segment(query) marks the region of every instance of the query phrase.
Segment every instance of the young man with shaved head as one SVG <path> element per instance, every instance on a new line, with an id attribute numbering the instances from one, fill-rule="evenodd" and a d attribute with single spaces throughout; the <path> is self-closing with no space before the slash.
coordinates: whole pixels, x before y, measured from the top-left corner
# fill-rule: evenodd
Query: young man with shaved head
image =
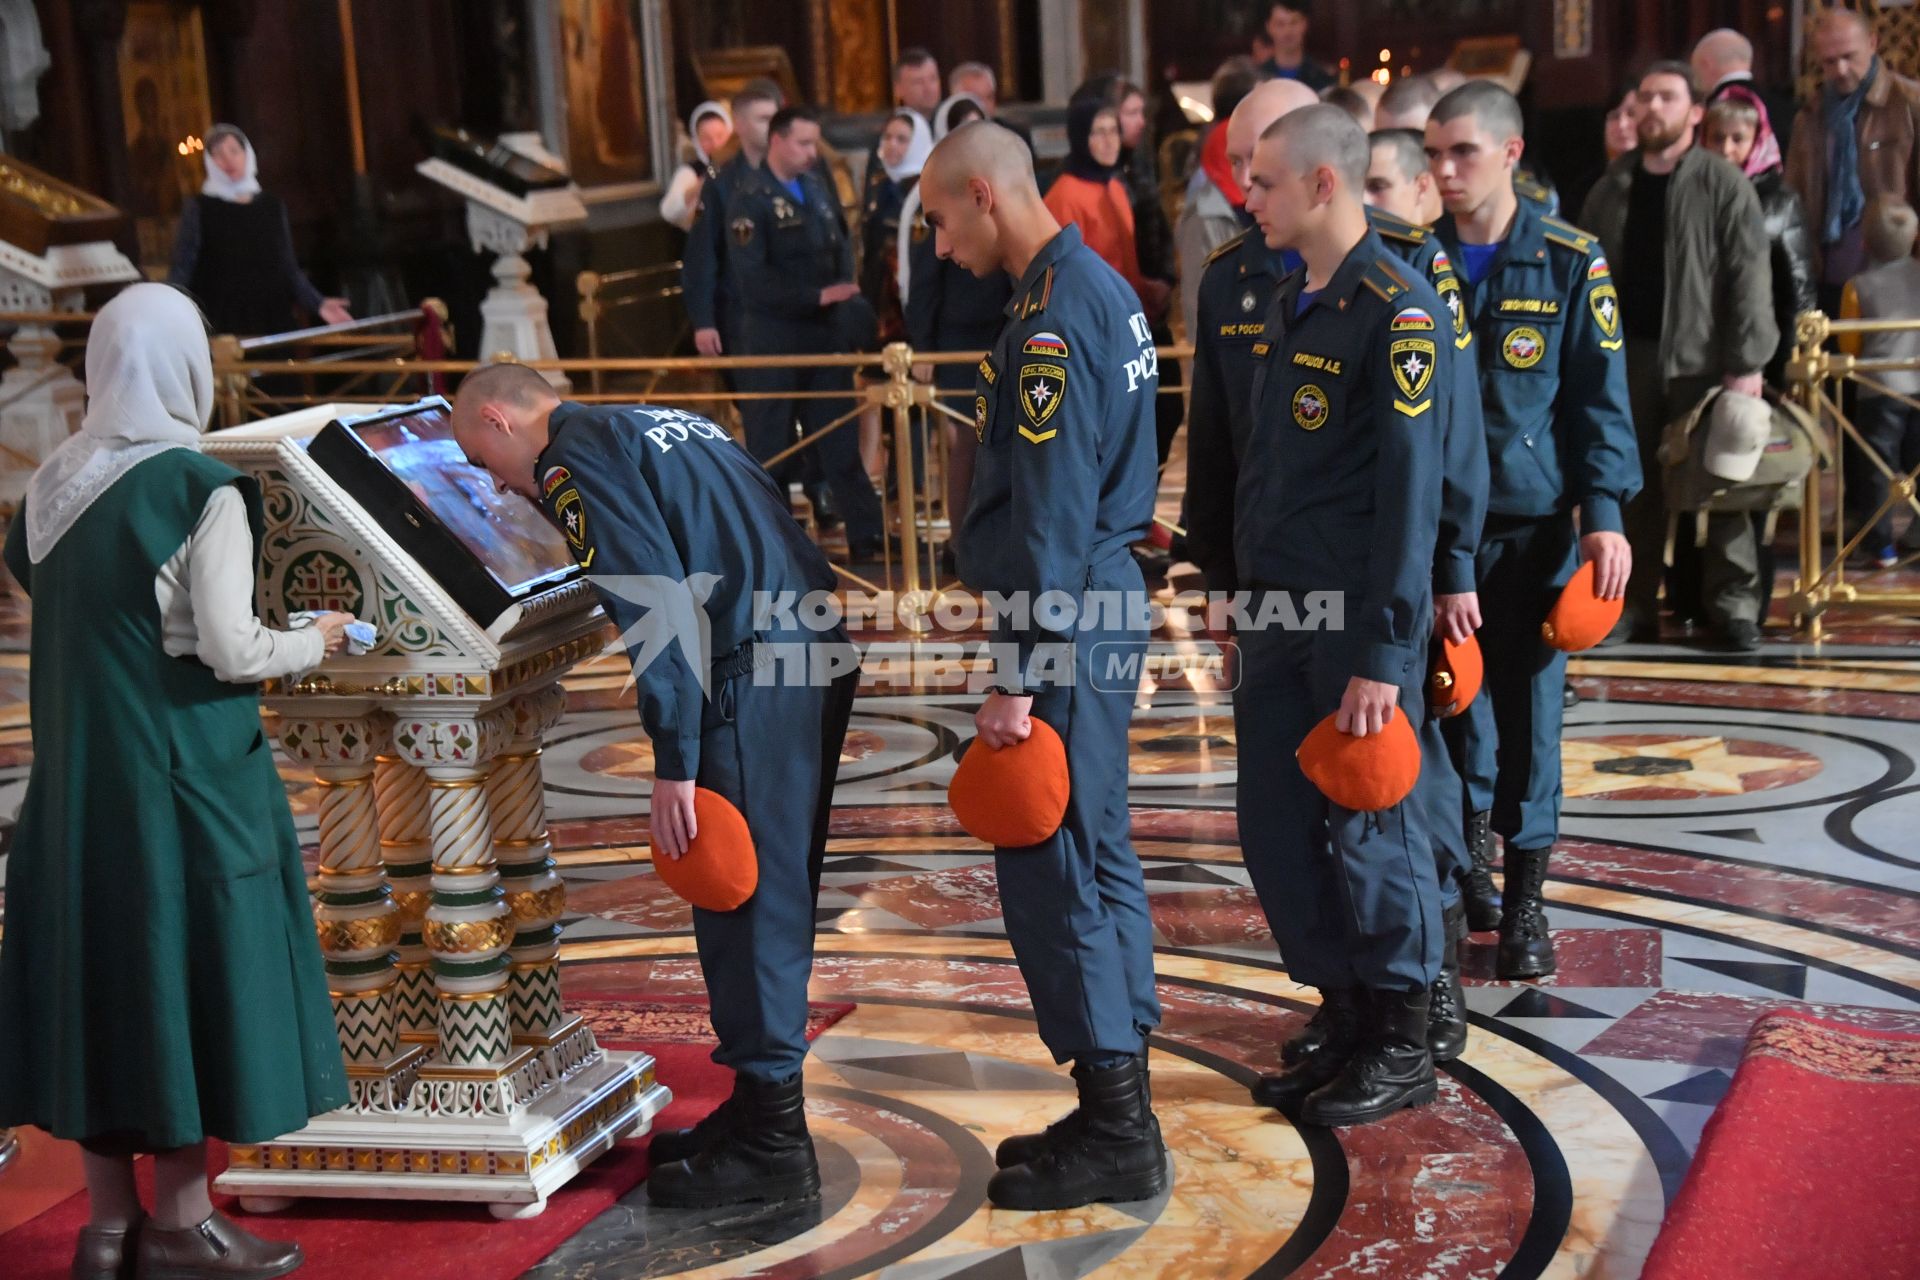
<path id="1" fill-rule="evenodd" d="M 953 131 L 933 150 L 918 187 L 939 255 L 981 276 L 1002 271 L 1015 280 L 1005 328 L 978 369 L 972 412 L 978 452 L 958 551 L 962 578 L 1013 603 L 995 624 L 996 685 L 977 715 L 973 751 L 998 750 L 1029 737 L 1034 718 L 1048 723 L 1065 741 L 1072 788 L 1060 829 L 1035 847 L 995 851 L 1006 932 L 1028 987 L 1040 1037 L 1058 1062 L 1072 1061 L 1079 1106 L 1045 1131 L 1002 1142 L 987 1195 L 1002 1209 L 1051 1209 L 1151 1198 L 1166 1187 L 1166 1154 L 1151 1108 L 1144 1039 L 1158 1023 L 1150 919 L 1141 868 L 1130 841 L 1127 797 L 1129 720 L 1147 636 L 1145 584 L 1129 549 L 1150 524 L 1156 485 L 1154 402 L 1159 377 L 1151 329 L 1129 284 L 1083 243 L 1077 227 L 1061 227 L 1041 199 L 1026 146 L 1010 131 L 984 120 Z"/>
<path id="2" fill-rule="evenodd" d="M 1212 587 L 1248 592 L 1237 635 L 1241 674 L 1234 700 L 1244 779 L 1236 798 L 1244 858 L 1291 977 L 1320 991 L 1323 1008 L 1311 1052 L 1290 1054 L 1286 1069 L 1257 1083 L 1253 1098 L 1318 1125 L 1362 1124 L 1435 1097 L 1434 1063 L 1428 1047 L 1429 991 L 1441 969 L 1440 901 L 1422 802 L 1414 796 L 1380 812 L 1356 813 L 1329 800 L 1305 776 L 1294 754 L 1318 720 L 1333 714 L 1342 733 L 1380 733 L 1396 716 L 1421 721 L 1433 611 L 1433 574 L 1455 354 L 1447 312 L 1435 289 L 1390 251 L 1370 226 L 1361 197 L 1368 160 L 1367 135 L 1338 107 L 1316 104 L 1285 114 L 1262 133 L 1251 159 L 1247 204 L 1267 250 L 1295 249 L 1302 265 L 1282 278 L 1250 347 L 1251 385 L 1233 390 L 1252 405 L 1243 441 L 1196 427 L 1191 464 L 1205 477 L 1189 487 L 1190 544 Z M 1339 598 L 1341 622 L 1285 620 L 1298 601 Z"/>
<path id="3" fill-rule="evenodd" d="M 1453 90 L 1437 104 L 1426 126 L 1426 148 L 1447 212 L 1436 227 L 1460 276 L 1477 359 L 1491 476 L 1486 517 L 1474 567 L 1486 677 L 1482 693 L 1446 730 L 1468 788 L 1466 824 L 1471 860 L 1465 904 L 1472 929 L 1499 928 L 1498 972 L 1503 979 L 1551 974 L 1555 963 L 1541 895 L 1561 802 L 1560 747 L 1566 654 L 1543 643 L 1540 626 L 1581 560 L 1594 561 L 1599 593 L 1615 600 L 1625 593 L 1632 560 L 1621 511 L 1641 488 L 1639 460 L 1628 405 L 1618 299 L 1605 257 L 1591 237 L 1518 197 L 1513 175 L 1524 149 L 1520 108 L 1510 93 L 1478 80 Z M 1490 879 L 1492 837 L 1505 841 L 1505 902 Z"/>
<path id="4" fill-rule="evenodd" d="M 832 590 L 836 577 L 788 511 L 785 494 L 723 428 L 684 410 L 647 406 L 587 406 L 561 401 L 538 373 L 517 364 L 480 367 L 462 381 L 452 410 L 456 439 L 470 462 L 489 471 L 499 486 L 540 503 L 595 587 L 631 658 L 641 721 L 652 746 L 650 837 L 654 859 L 679 859 L 699 832 L 694 806 L 695 783 L 728 799 L 745 817 L 759 866 L 757 891 L 733 912 L 693 911 L 693 928 L 719 1046 L 713 1059 L 736 1072 L 730 1097 L 690 1129 L 656 1133 L 650 1149 L 649 1196 L 657 1204 L 689 1208 L 818 1198 L 820 1175 L 805 1118 L 801 1078 L 817 894 L 833 790 L 859 669 L 839 625 L 816 631 L 769 611 L 768 602 Z"/>
<path id="5" fill-rule="evenodd" d="M 1196 563 L 1227 564 L 1232 543 L 1231 473 L 1218 469 L 1241 456 L 1252 429 L 1252 406 L 1246 393 L 1259 362 L 1252 352 L 1262 338 L 1266 308 L 1282 277 L 1302 265 L 1297 250 L 1273 250 L 1252 229 L 1211 256 L 1201 283 L 1201 305 L 1194 330 L 1195 374 L 1191 404 L 1187 510 L 1190 547 L 1197 544 Z M 1487 469 L 1484 435 L 1479 425 L 1478 388 L 1470 360 L 1456 358 L 1452 386 L 1453 408 L 1446 437 L 1442 517 L 1433 567 L 1438 627 L 1456 641 L 1471 633 L 1475 613 L 1472 567 L 1484 511 Z M 1465 840 L 1456 820 L 1429 831 L 1442 891 L 1443 921 L 1449 939 L 1430 999 L 1430 1045 L 1438 1061 L 1451 1060 L 1463 1050 L 1466 1037 L 1465 1007 L 1460 997 L 1457 943 L 1465 934 L 1458 882 L 1467 865 Z M 1367 220 L 1386 248 L 1427 279 L 1447 308 L 1446 323 L 1457 352 L 1470 345 L 1458 284 L 1447 256 L 1428 229 L 1369 206 Z M 1230 120 L 1229 154 L 1244 182 L 1255 139 L 1283 115 L 1303 104 L 1299 85 L 1273 80 L 1243 102 Z M 1431 739 L 1420 790 L 1435 813 L 1458 813 L 1463 803 L 1459 780 L 1439 748 L 1438 730 L 1429 717 L 1421 732 Z M 1312 1052 L 1342 1007 L 1336 1001 L 1285 1046 L 1283 1055 L 1290 1064 Z M 1212 501 L 1193 502 L 1195 488 L 1221 495 Z"/>

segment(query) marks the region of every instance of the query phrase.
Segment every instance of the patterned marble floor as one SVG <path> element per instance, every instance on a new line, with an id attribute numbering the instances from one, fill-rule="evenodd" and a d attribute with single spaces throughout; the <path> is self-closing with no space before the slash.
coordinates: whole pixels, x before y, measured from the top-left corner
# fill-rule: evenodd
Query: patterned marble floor
<path id="1" fill-rule="evenodd" d="M 1313 1006 L 1280 965 L 1239 858 L 1233 809 L 1235 733 L 1221 695 L 1183 685 L 1143 692 L 1133 726 L 1133 831 L 1152 897 L 1164 1024 L 1152 1041 L 1157 1103 L 1175 1175 L 1162 1200 L 1060 1213 L 995 1213 L 983 1201 L 993 1144 L 1070 1106 L 1071 1085 L 1040 1049 L 1000 920 L 989 852 L 959 831 L 941 801 L 957 748 L 971 735 L 971 698 L 890 687 L 860 698 L 845 758 L 819 912 L 815 996 L 858 1002 L 818 1043 L 809 1070 L 812 1117 L 828 1188 L 810 1211 L 664 1212 L 637 1190 L 528 1274 L 548 1280 L 664 1275 L 957 1277 L 1200 1276 L 1431 1277 L 1634 1276 L 1754 1020 L 1767 1008 L 1802 1003 L 1858 1024 L 1920 1031 L 1920 648 L 1920 622 L 1902 617 L 1854 617 L 1817 651 L 1777 637 L 1746 661 L 1672 645 L 1602 651 L 1573 665 L 1583 703 L 1568 716 L 1566 838 L 1548 889 L 1561 970 L 1538 986 L 1493 981 L 1491 937 L 1475 939 L 1467 961 L 1472 1035 L 1435 1105 L 1352 1131 L 1300 1129 L 1249 1103 L 1244 1089 Z M 645 841 L 649 759 L 617 663 L 601 659 L 569 679 L 570 712 L 546 750 L 551 828 L 571 894 L 563 954 L 571 990 L 632 996 L 700 991 L 687 910 L 652 873 Z M 23 626 L 17 606 L 0 613 L 0 814 L 16 810 L 29 761 Z M 294 812 L 311 840 L 315 790 L 288 769 Z"/>

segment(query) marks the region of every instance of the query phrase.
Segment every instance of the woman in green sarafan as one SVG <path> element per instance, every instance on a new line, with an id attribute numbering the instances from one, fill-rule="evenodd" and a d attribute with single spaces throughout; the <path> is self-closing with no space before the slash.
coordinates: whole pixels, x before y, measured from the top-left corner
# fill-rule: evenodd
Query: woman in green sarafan
<path id="1" fill-rule="evenodd" d="M 0 1125 L 33 1125 L 83 1145 L 92 1216 L 76 1247 L 73 1276 L 155 1275 L 178 1279 L 279 1276 L 301 1265 L 298 1246 L 254 1238 L 211 1208 L 204 1143 L 267 1141 L 346 1101 L 344 1075 L 291 816 L 259 718 L 257 681 L 307 671 L 340 646 L 346 614 L 289 633 L 264 629 L 252 612 L 257 538 L 263 526 L 255 483 L 196 449 L 213 407 L 213 380 L 204 321 L 187 296 L 164 284 L 134 284 L 99 312 L 86 351 L 87 410 L 83 426 L 35 474 L 5 543 L 5 562 L 32 600 L 30 688 L 34 761 L 8 859 L 4 936 L 0 934 Z M 135 1190 L 132 1155 L 155 1155 L 155 1209 L 147 1220 Z"/>

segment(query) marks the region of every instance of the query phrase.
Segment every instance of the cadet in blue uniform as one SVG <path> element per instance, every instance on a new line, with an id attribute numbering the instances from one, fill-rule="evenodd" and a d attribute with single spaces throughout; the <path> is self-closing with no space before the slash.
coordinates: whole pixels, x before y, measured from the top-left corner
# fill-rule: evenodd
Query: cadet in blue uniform
<path id="1" fill-rule="evenodd" d="M 1565 654 L 1545 644 L 1539 627 L 1581 559 L 1595 561 L 1598 590 L 1611 599 L 1624 592 L 1631 559 L 1621 522 L 1621 509 L 1642 485 L 1628 402 L 1616 292 L 1596 241 L 1516 196 L 1513 174 L 1521 149 L 1519 108 L 1510 94 L 1488 82 L 1471 82 L 1444 96 L 1427 122 L 1426 145 L 1448 212 L 1436 227 L 1464 281 L 1468 321 L 1475 334 L 1491 474 L 1487 519 L 1476 564 L 1486 674 L 1483 694 L 1447 728 L 1468 789 L 1467 827 L 1473 871 L 1468 884 L 1469 912 L 1481 928 L 1492 904 L 1491 831 L 1505 843 L 1505 881 L 1499 916 L 1498 973 L 1505 979 L 1552 973 L 1554 958 L 1541 898 L 1548 857 L 1558 831 Z"/>
<path id="2" fill-rule="evenodd" d="M 875 340 L 876 316 L 854 282 L 852 245 L 830 186 L 814 169 L 820 131 L 816 117 L 805 107 L 786 107 L 772 117 L 766 167 L 744 174 L 728 201 L 730 275 L 742 312 L 746 348 L 753 355 L 814 354 L 870 350 Z M 860 462 L 856 423 L 844 422 L 812 445 L 846 526 L 850 557 L 856 561 L 875 559 L 882 549 L 881 503 Z M 763 462 L 790 446 L 795 412 L 809 435 L 851 411 L 851 398 L 745 401 L 743 411 L 749 449 Z M 769 372 L 770 389 L 813 392 L 850 391 L 851 376 L 846 369 L 820 368 Z"/>
<path id="3" fill-rule="evenodd" d="M 960 547 L 961 574 L 971 586 L 1037 603 L 1050 596 L 1079 606 L 1071 630 L 1048 631 L 1033 617 L 999 621 L 996 644 L 1017 652 L 978 714 L 975 750 L 997 749 L 1029 736 L 1032 717 L 1045 721 L 1065 739 L 1072 786 L 1066 819 L 1052 838 L 1031 848 L 996 851 L 996 870 L 1008 936 L 1027 984 L 1040 1035 L 1057 1062 L 1072 1060 L 1080 1107 L 1044 1132 L 1003 1142 L 987 1194 L 1001 1208 L 1039 1209 L 1148 1198 L 1165 1189 L 1167 1158 L 1151 1108 L 1143 1040 L 1159 1021 L 1152 957 L 1152 928 L 1141 870 L 1129 837 L 1127 727 L 1147 638 L 1147 596 L 1130 548 L 1149 527 L 1156 485 L 1154 419 L 1157 367 L 1151 332 L 1130 287 L 1042 204 L 1025 144 L 1003 127 L 982 121 L 956 131 L 935 148 L 919 187 L 940 255 L 980 275 L 1003 271 L 1016 279 L 1003 330 L 979 369 L 972 409 L 979 448 Z"/>
<path id="4" fill-rule="evenodd" d="M 467 376 L 454 405 L 460 447 L 503 486 L 541 502 L 594 584 L 632 659 L 641 717 L 655 757 L 650 826 L 654 857 L 679 857 L 695 834 L 692 801 L 695 782 L 729 799 L 746 817 L 758 858 L 758 888 L 734 912 L 693 911 L 695 935 L 719 1044 L 713 1058 L 736 1072 L 731 1098 L 691 1129 L 658 1134 L 651 1144 L 650 1196 L 658 1203 L 687 1207 L 814 1197 L 821 1183 L 804 1115 L 801 1079 L 817 893 L 834 783 L 859 669 L 841 628 L 815 632 L 769 611 L 766 601 L 833 588 L 832 568 L 789 515 L 784 494 L 723 428 L 683 410 L 649 407 L 589 407 L 559 401 L 542 379 L 520 365 L 495 365 Z M 701 611 L 711 634 L 705 653 L 699 645 Z"/>
<path id="5" fill-rule="evenodd" d="M 1368 224 L 1360 199 L 1368 161 L 1367 137 L 1340 108 L 1318 105 L 1290 112 L 1266 131 L 1254 153 L 1248 203 L 1268 246 L 1296 248 L 1306 264 L 1282 280 L 1254 344 L 1250 434 L 1241 450 L 1223 450 L 1217 431 L 1191 440 L 1208 482 L 1189 487 L 1189 519 L 1209 531 L 1221 528 L 1223 506 L 1232 530 L 1230 558 L 1209 538 L 1197 545 L 1211 582 L 1250 591 L 1235 709 L 1246 786 L 1238 794 L 1241 839 L 1251 875 L 1292 977 L 1320 989 L 1327 1012 L 1315 1050 L 1255 1087 L 1254 1098 L 1322 1124 L 1359 1124 L 1432 1099 L 1437 1088 L 1428 1046 L 1429 988 L 1439 978 L 1442 947 L 1437 879 L 1419 797 L 1378 813 L 1358 814 L 1331 804 L 1302 774 L 1293 754 L 1317 721 L 1334 712 L 1347 733 L 1376 733 L 1396 713 L 1422 718 L 1445 439 L 1453 410 L 1451 325 L 1436 291 L 1393 256 Z M 1311 622 L 1309 592 L 1340 598 L 1343 623 Z"/>
<path id="6" fill-rule="evenodd" d="M 779 107 L 778 88 L 767 80 L 751 80 L 730 101 L 739 151 L 707 178 L 682 258 L 682 294 L 699 354 L 706 356 L 741 354 L 739 319 L 730 291 L 727 264 L 727 202 L 745 175 L 764 164 L 770 120 Z M 738 373 L 734 382 L 746 390 Z"/>
<path id="7" fill-rule="evenodd" d="M 1296 251 L 1270 249 L 1255 230 L 1230 239 L 1210 256 L 1200 285 L 1190 420 L 1194 443 L 1188 458 L 1188 487 L 1231 496 L 1233 474 L 1212 471 L 1225 460 L 1237 465 L 1251 430 L 1252 406 L 1247 394 L 1257 362 L 1251 351 L 1263 333 L 1265 312 L 1280 279 L 1301 264 Z M 1434 563 L 1434 588 L 1440 630 L 1470 634 L 1478 618 L 1473 603 L 1473 562 L 1484 514 L 1487 466 L 1474 366 L 1467 359 L 1453 361 L 1453 409 L 1446 431 L 1441 522 Z M 1437 1062 L 1458 1057 L 1466 1038 L 1465 1010 L 1459 987 L 1459 948 L 1466 930 L 1459 883 L 1467 868 L 1466 847 L 1458 816 L 1463 806 L 1462 783 L 1443 750 L 1436 719 L 1421 720 L 1423 756 L 1419 790 L 1430 813 L 1429 836 L 1436 862 L 1446 943 L 1430 1000 L 1430 1047 Z M 1428 230 L 1370 206 L 1366 218 L 1385 246 L 1428 280 L 1448 309 L 1456 351 L 1471 345 L 1460 294 L 1448 257 Z M 1231 578 L 1232 503 L 1195 503 L 1188 497 L 1189 546 L 1195 562 L 1217 566 L 1208 588 L 1220 591 Z M 1229 158 L 1243 183 L 1254 139 L 1292 106 L 1285 93 L 1291 83 L 1273 80 L 1257 88 L 1237 107 L 1229 123 Z M 1289 1065 L 1318 1050 L 1338 1008 L 1326 1009 L 1282 1048 Z M 1223 427 L 1231 440 L 1230 450 L 1219 437 Z"/>

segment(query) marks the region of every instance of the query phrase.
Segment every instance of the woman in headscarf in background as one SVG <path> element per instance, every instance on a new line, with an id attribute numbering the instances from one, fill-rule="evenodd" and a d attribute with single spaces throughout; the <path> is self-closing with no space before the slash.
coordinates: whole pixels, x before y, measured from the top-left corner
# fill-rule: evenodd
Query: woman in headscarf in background
<path id="1" fill-rule="evenodd" d="M 861 223 L 862 238 L 861 287 L 879 318 L 880 343 L 900 340 L 905 330 L 901 312 L 899 243 L 908 200 L 918 207 L 917 181 L 935 141 L 929 122 L 911 109 L 898 109 L 890 117 L 879 140 L 877 156 L 886 176 L 881 182 L 870 183 Z"/>
<path id="2" fill-rule="evenodd" d="M 700 194 L 706 181 L 717 169 L 719 156 L 733 136 L 729 109 L 719 101 L 707 100 L 698 105 L 689 118 L 688 152 L 670 181 L 661 201 L 661 213 L 664 220 L 684 231 L 690 229 L 698 209 Z"/>
<path id="3" fill-rule="evenodd" d="M 301 1264 L 298 1246 L 254 1238 L 211 1208 L 205 1141 L 265 1142 L 348 1100 L 294 826 L 259 716 L 257 682 L 307 671 L 341 646 L 348 614 L 327 614 L 302 631 L 269 631 L 254 617 L 255 540 L 264 530 L 256 483 L 197 450 L 214 402 L 206 324 L 185 294 L 163 284 L 133 284 L 100 310 L 85 350 L 88 403 L 83 425 L 35 474 L 5 542 L 5 563 L 32 599 L 31 680 L 33 766 L 10 850 L 0 984 L 0 1124 L 33 1125 L 81 1144 L 92 1215 L 78 1239 L 71 1275 L 92 1280 L 134 1274 L 188 1278 L 281 1275 Z M 147 1219 L 135 1188 L 134 1154 L 154 1155 L 154 1209 Z"/>
<path id="4" fill-rule="evenodd" d="M 283 332 L 294 326 L 296 307 L 330 326 L 352 320 L 345 298 L 322 296 L 298 265 L 285 204 L 260 187 L 255 151 L 244 133 L 233 125 L 219 124 L 208 131 L 203 159 L 206 175 L 201 192 L 183 207 L 167 282 L 191 292 L 217 334 L 259 335 Z"/>

